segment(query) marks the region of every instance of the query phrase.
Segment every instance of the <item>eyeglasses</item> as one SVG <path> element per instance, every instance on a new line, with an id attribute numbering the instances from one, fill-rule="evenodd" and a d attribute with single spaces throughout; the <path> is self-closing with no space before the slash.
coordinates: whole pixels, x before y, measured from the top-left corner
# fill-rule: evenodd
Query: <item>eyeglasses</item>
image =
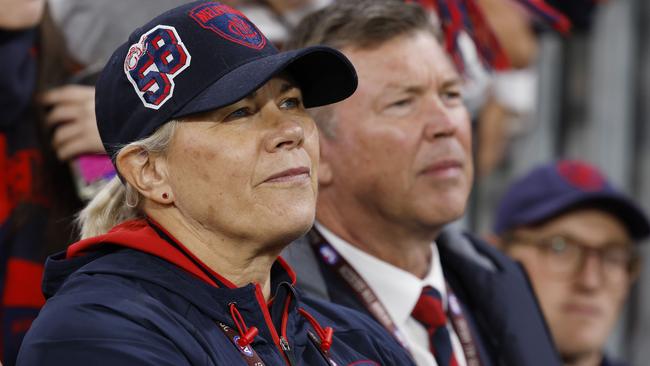
<path id="1" fill-rule="evenodd" d="M 594 248 L 578 242 L 570 238 L 559 236 L 538 239 L 530 237 L 518 236 L 512 236 L 507 241 L 508 245 L 531 245 L 541 253 L 544 266 L 551 273 L 560 278 L 565 279 L 573 277 L 583 269 L 587 258 L 593 255 L 599 260 L 601 277 L 610 283 L 620 283 L 635 275 L 638 270 L 640 258 L 635 248 L 631 245 L 613 245 L 600 248 Z"/>

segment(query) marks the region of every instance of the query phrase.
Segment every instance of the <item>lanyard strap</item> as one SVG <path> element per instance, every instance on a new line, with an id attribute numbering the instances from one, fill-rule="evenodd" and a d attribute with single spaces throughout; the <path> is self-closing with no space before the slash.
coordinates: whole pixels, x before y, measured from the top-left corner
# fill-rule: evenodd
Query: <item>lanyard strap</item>
<path id="1" fill-rule="evenodd" d="M 460 304 L 456 296 L 448 284 L 447 283 L 448 303 L 447 315 L 450 320 L 462 347 L 467 366 L 482 366 L 476 345 L 477 344 L 466 318 L 463 314 Z"/>
<path id="2" fill-rule="evenodd" d="M 365 307 L 385 329 L 389 331 L 393 336 L 404 348 L 409 350 L 404 338 L 383 304 L 379 300 L 375 293 L 363 278 L 335 248 L 330 244 L 323 237 L 316 229 L 312 229 L 308 235 L 309 243 L 317 256 L 346 282 L 359 300 L 363 303 Z M 479 358 L 475 340 L 457 299 L 451 288 L 447 285 L 448 299 L 448 316 L 459 339 L 468 366 L 482 366 Z"/>
<path id="3" fill-rule="evenodd" d="M 308 233 L 308 238 L 312 248 L 317 255 L 348 284 L 358 299 L 363 303 L 365 307 L 385 329 L 389 331 L 393 336 L 404 348 L 408 350 L 408 346 L 403 336 L 390 316 L 388 312 L 375 293 L 361 276 L 336 249 L 325 240 L 317 230 L 313 229 Z"/>
<path id="4" fill-rule="evenodd" d="M 237 344 L 239 337 L 238 333 L 234 331 L 234 329 L 223 323 L 217 321 L 217 324 L 219 327 L 230 340 L 239 351 L 242 357 L 248 366 L 265 366 L 265 364 L 251 345 L 247 345 L 242 347 Z"/>

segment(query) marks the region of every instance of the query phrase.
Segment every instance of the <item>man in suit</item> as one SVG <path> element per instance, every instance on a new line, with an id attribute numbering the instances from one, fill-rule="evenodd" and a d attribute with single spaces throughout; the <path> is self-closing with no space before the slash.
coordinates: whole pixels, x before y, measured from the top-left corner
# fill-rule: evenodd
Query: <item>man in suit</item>
<path id="1" fill-rule="evenodd" d="M 632 200 L 611 185 L 599 170 L 585 162 L 574 160 L 563 160 L 537 166 L 510 186 L 502 198 L 495 215 L 494 231 L 499 245 L 504 251 L 523 264 L 528 273 L 562 359 L 567 366 L 619 366 L 604 354 L 605 345 L 640 269 L 640 258 L 636 244 L 650 235 L 650 224 L 646 215 Z"/>
<path id="2" fill-rule="evenodd" d="M 358 73 L 359 86 L 354 95 L 344 102 L 316 110 L 314 116 L 320 128 L 321 155 L 316 226 L 306 237 L 292 245 L 284 255 L 301 275 L 303 288 L 312 294 L 368 313 L 409 350 L 418 365 L 480 365 L 543 366 L 560 365 L 536 301 L 521 268 L 496 250 L 467 234 L 450 232 L 439 238 L 445 226 L 463 215 L 473 179 L 470 119 L 463 102 L 461 78 L 441 45 L 429 17 L 417 5 L 387 0 L 363 0 L 335 3 L 305 18 L 295 31 L 289 45 L 295 48 L 310 44 L 327 44 L 340 50 L 352 61 Z"/>

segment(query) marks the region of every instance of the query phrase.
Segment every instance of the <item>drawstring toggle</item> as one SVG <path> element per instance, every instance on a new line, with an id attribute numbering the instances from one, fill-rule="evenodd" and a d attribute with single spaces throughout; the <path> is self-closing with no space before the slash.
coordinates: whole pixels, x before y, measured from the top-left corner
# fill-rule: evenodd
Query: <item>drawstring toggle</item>
<path id="1" fill-rule="evenodd" d="M 259 333 L 257 327 L 253 326 L 249 328 L 246 325 L 241 315 L 236 307 L 236 303 L 231 303 L 229 304 L 231 316 L 235 324 L 240 335 L 239 339 L 237 341 L 237 345 L 243 348 L 247 346 L 252 343 L 254 339 Z"/>
<path id="2" fill-rule="evenodd" d="M 253 326 L 249 328 L 240 336 L 241 337 L 237 340 L 237 344 L 241 347 L 245 347 L 252 343 L 254 339 L 258 334 L 259 333 L 257 327 Z"/>

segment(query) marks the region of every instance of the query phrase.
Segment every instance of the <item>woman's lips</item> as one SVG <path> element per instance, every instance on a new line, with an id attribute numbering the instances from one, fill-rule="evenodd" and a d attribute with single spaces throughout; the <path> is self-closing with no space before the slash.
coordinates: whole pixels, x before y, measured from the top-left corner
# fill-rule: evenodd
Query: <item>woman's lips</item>
<path id="1" fill-rule="evenodd" d="M 429 165 L 421 170 L 420 174 L 422 175 L 444 177 L 452 177 L 458 175 L 462 170 L 463 164 L 459 160 L 449 159 L 444 159 L 446 160 L 441 160 Z"/>
<path id="2" fill-rule="evenodd" d="M 279 172 L 268 177 L 263 183 L 273 183 L 286 182 L 301 181 L 306 179 L 308 180 L 310 176 L 310 169 L 307 167 L 296 167 Z"/>

